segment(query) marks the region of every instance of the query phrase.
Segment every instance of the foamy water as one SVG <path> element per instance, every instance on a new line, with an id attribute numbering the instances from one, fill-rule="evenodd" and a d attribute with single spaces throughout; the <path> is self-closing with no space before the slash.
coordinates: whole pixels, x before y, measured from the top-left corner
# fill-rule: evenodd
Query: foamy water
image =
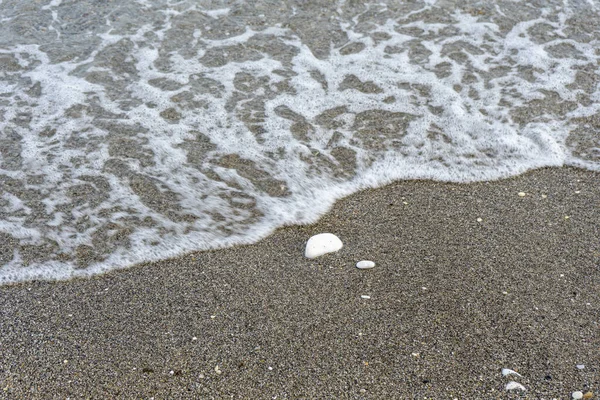
<path id="1" fill-rule="evenodd" d="M 0 0 L 0 283 L 90 275 L 189 252 L 257 241 L 281 225 L 314 222 L 339 198 L 367 187 L 381 186 L 393 180 L 422 178 L 462 182 L 498 179 L 539 167 L 571 165 L 600 171 L 600 12 L 594 1 L 508 1 L 472 3 L 429 0 L 407 4 L 340 2 L 245 2 L 121 0 L 109 2 Z"/>

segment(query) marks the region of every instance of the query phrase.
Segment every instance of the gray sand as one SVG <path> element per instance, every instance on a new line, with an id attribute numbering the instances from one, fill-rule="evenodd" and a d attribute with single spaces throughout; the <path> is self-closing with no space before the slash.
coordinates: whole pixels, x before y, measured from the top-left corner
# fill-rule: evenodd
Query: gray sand
<path id="1" fill-rule="evenodd" d="M 28 398 L 257 398 L 482 399 L 500 398 L 565 399 L 575 390 L 600 392 L 600 343 L 598 335 L 600 308 L 600 174 L 564 168 L 540 170 L 505 181 L 463 185 L 416 181 L 395 183 L 385 188 L 360 192 L 341 201 L 317 225 L 283 228 L 258 244 L 217 251 L 196 253 L 180 258 L 135 267 L 86 280 L 53 283 L 36 282 L 0 288 L 1 315 L 0 348 L 0 397 L 9 399 Z M 343 250 L 312 261 L 303 257 L 303 245 L 311 235 L 322 232 L 335 232 L 345 244 Z M 504 392 L 504 385 L 513 378 L 528 389 L 525 394 Z M 375 269 L 360 272 L 353 265 L 362 258 L 377 261 Z M 524 377 L 503 378 L 501 368 L 517 369 Z"/>

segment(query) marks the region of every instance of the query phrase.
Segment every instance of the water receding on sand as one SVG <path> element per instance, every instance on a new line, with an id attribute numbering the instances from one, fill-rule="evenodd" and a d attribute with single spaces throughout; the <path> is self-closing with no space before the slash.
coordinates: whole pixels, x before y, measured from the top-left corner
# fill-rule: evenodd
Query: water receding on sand
<path id="1" fill-rule="evenodd" d="M 600 170 L 599 9 L 587 1 L 412 2 L 408 3 L 314 2 L 118 1 L 30 1 L 0 0 L 0 269 L 0 283 L 34 279 L 59 279 L 96 273 L 141 262 L 175 256 L 185 252 L 256 241 L 281 225 L 314 221 L 338 198 L 369 186 L 382 185 L 396 179 L 424 178 L 464 182 L 508 177 L 536 167 L 570 165 Z"/>

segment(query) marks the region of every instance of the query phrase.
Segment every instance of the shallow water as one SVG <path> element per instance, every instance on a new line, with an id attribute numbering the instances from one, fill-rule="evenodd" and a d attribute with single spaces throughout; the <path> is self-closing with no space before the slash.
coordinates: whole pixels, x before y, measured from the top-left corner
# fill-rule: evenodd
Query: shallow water
<path id="1" fill-rule="evenodd" d="M 600 171 L 600 12 L 594 1 L 519 1 L 479 2 L 426 0 L 406 3 L 271 1 L 246 2 L 121 0 L 115 1 L 46 1 L 0 0 L 0 266 L 0 284 L 33 279 L 60 279 L 96 273 L 200 250 L 256 241 L 282 225 L 315 221 L 339 198 L 366 187 L 379 186 L 394 180 L 422 178 L 463 182 L 504 178 L 536 167 L 569 165 Z"/>

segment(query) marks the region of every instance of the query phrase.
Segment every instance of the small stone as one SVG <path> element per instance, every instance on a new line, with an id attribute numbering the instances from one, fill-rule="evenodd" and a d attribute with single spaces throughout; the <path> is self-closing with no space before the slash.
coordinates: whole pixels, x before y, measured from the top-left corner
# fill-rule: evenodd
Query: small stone
<path id="1" fill-rule="evenodd" d="M 572 394 L 572 398 L 576 400 L 582 399 L 583 397 L 583 393 L 580 391 L 574 391 Z"/>
<path id="2" fill-rule="evenodd" d="M 193 336 L 195 337 L 191 337 L 193 338 L 190 340 L 195 341 L 197 340 L 197 337 Z"/>
<path id="3" fill-rule="evenodd" d="M 312 259 L 331 252 L 335 252 L 339 250 L 343 247 L 343 243 L 338 237 L 333 234 L 329 233 L 323 233 L 311 237 L 307 242 L 305 252 L 305 257 Z"/>
<path id="4" fill-rule="evenodd" d="M 214 369 L 214 370 L 219 376 L 222 372 L 219 367 L 218 364 Z"/>
<path id="5" fill-rule="evenodd" d="M 587 392 L 583 395 L 583 399 L 592 399 L 594 395 L 593 392 L 589 391 Z"/>
<path id="6" fill-rule="evenodd" d="M 524 386 L 517 382 L 513 381 L 512 381 L 508 383 L 505 388 L 507 391 L 514 390 L 520 390 L 525 391 L 526 389 Z"/>
<path id="7" fill-rule="evenodd" d="M 526 195 L 526 193 L 524 192 L 519 192 L 518 195 L 520 197 L 525 197 Z"/>
<path id="8" fill-rule="evenodd" d="M 483 219 L 479 217 L 479 218 L 476 219 L 477 222 L 482 222 L 483 220 Z"/>
<path id="9" fill-rule="evenodd" d="M 270 371 L 274 370 L 273 369 L 273 367 L 269 366 L 268 369 Z"/>
<path id="10" fill-rule="evenodd" d="M 543 194 L 540 196 L 544 199 L 548 198 L 547 197 L 547 195 Z"/>
<path id="11" fill-rule="evenodd" d="M 585 369 L 585 365 L 581 364 L 577 364 L 579 365 L 576 365 L 576 368 L 580 370 L 581 370 Z"/>
<path id="12" fill-rule="evenodd" d="M 205 377 L 205 375 L 201 373 L 198 375 L 199 380 L 200 379 L 204 379 Z"/>
<path id="13" fill-rule="evenodd" d="M 366 389 L 362 388 L 360 390 L 361 395 L 362 394 L 366 393 Z"/>
<path id="14" fill-rule="evenodd" d="M 371 297 L 367 295 L 361 295 L 361 299 L 370 299 Z"/>
<path id="15" fill-rule="evenodd" d="M 374 267 L 375 267 L 375 262 L 367 260 L 362 260 L 364 261 L 359 261 L 356 265 L 357 268 L 360 269 L 370 269 Z"/>

